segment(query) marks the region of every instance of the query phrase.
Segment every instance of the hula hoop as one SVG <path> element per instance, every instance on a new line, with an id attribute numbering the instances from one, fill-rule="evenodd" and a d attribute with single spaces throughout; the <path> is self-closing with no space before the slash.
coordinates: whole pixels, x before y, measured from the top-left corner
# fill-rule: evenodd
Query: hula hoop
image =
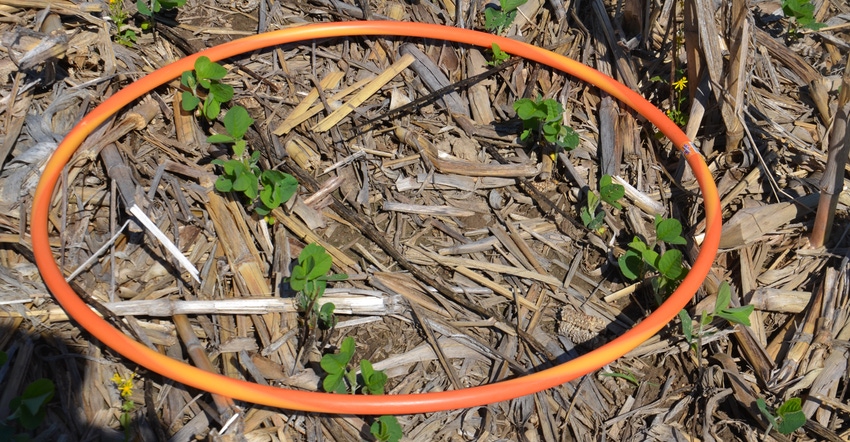
<path id="1" fill-rule="evenodd" d="M 378 415 L 423 413 L 473 407 L 520 397 L 562 384 L 598 369 L 622 356 L 652 336 L 673 319 L 697 291 L 708 273 L 717 253 L 721 228 L 720 203 L 715 183 L 703 159 L 682 131 L 662 112 L 636 93 L 608 76 L 568 58 L 534 46 L 506 38 L 475 31 L 422 23 L 360 21 L 309 25 L 256 35 L 226 43 L 184 58 L 157 70 L 122 89 L 90 112 L 68 133 L 46 165 L 35 194 L 31 216 L 32 245 L 37 265 L 47 286 L 67 313 L 97 339 L 128 359 L 177 382 L 205 391 L 252 403 L 292 410 L 338 414 Z M 52 196 L 62 170 L 87 136 L 109 117 L 153 89 L 180 76 L 183 71 L 193 70 L 196 57 L 206 56 L 215 61 L 270 46 L 309 40 L 353 36 L 392 36 L 436 39 L 488 48 L 495 42 L 504 51 L 557 69 L 598 87 L 640 113 L 666 135 L 683 154 L 694 172 L 703 196 L 706 221 L 706 234 L 697 258 L 687 276 L 675 292 L 653 313 L 629 331 L 600 348 L 552 368 L 517 378 L 486 385 L 451 391 L 400 395 L 341 395 L 317 392 L 308 392 L 261 385 L 208 372 L 173 359 L 154 351 L 126 336 L 92 311 L 66 282 L 49 245 L 48 218 Z"/>

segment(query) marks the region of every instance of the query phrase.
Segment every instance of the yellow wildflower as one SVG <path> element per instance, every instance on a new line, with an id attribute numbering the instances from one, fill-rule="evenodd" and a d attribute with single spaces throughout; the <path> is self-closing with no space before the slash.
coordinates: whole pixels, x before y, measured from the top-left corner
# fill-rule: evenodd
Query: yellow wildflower
<path id="1" fill-rule="evenodd" d="M 677 91 L 681 91 L 686 87 L 687 83 L 687 77 L 683 77 L 673 83 L 672 85 Z"/>
<path id="2" fill-rule="evenodd" d="M 126 382 L 119 386 L 119 391 L 122 398 L 128 398 L 133 395 L 132 394 L 132 390 L 133 386 L 132 379 L 128 379 Z"/>

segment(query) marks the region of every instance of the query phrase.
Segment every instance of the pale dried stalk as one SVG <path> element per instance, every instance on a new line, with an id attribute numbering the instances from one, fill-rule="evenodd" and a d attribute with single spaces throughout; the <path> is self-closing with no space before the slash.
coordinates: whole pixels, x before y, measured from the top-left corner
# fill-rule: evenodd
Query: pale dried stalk
<path id="1" fill-rule="evenodd" d="M 379 75 L 372 81 L 361 89 L 358 93 L 345 103 L 315 125 L 312 129 L 317 132 L 323 132 L 328 130 L 337 124 L 350 113 L 374 94 L 395 77 L 415 60 L 413 56 L 405 54 L 386 70 Z"/>

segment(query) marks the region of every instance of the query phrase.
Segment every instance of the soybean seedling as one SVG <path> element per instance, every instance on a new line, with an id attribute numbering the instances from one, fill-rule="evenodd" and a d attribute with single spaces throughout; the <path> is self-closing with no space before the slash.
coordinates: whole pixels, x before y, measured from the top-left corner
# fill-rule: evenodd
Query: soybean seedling
<path id="1" fill-rule="evenodd" d="M 517 14 L 517 9 L 528 1 L 526 0 L 499 0 L 500 8 L 496 9 L 492 7 L 488 7 L 484 9 L 485 21 L 485 29 L 489 32 L 500 34 L 512 24 Z"/>
<path id="2" fill-rule="evenodd" d="M 824 23 L 817 22 L 814 16 L 814 6 L 810 0 L 782 0 L 782 9 L 785 16 L 789 18 L 788 38 L 794 40 L 799 37 L 799 28 L 807 28 L 816 31 L 826 26 Z"/>
<path id="3" fill-rule="evenodd" d="M 358 377 L 356 371 L 348 368 L 353 356 L 355 348 L 355 340 L 350 336 L 344 338 L 337 353 L 329 353 L 324 355 L 319 364 L 326 373 L 322 386 L 325 391 L 343 394 L 354 394 L 359 391 L 364 394 L 383 395 L 387 378 L 386 374 L 379 370 L 375 370 L 370 361 L 363 358 L 360 362 L 360 376 Z M 370 427 L 371 434 L 379 441 L 390 441 L 394 442 L 400 440 L 403 435 L 402 430 L 395 416 L 384 415 L 374 420 Z"/>
<path id="4" fill-rule="evenodd" d="M 218 63 L 212 62 L 207 56 L 201 56 L 194 62 L 194 70 L 184 72 L 181 77 L 181 84 L 190 90 L 182 92 L 182 107 L 184 111 L 190 112 L 196 110 L 210 121 L 218 117 L 221 109 L 221 104 L 229 101 L 233 98 L 234 91 L 232 87 L 220 82 L 228 74 L 226 69 Z"/>
<path id="5" fill-rule="evenodd" d="M 327 274 L 332 268 L 332 258 L 322 246 L 312 242 L 306 246 L 298 256 L 297 263 L 292 269 L 291 276 L 285 279 L 293 290 L 298 292 L 296 300 L 300 310 L 305 316 L 305 337 L 317 326 L 323 329 L 332 328 L 335 324 L 335 319 L 333 315 L 334 305 L 326 302 L 320 309 L 317 302 L 324 293 L 329 281 L 341 281 L 347 279 L 347 274 Z"/>
<path id="6" fill-rule="evenodd" d="M 806 417 L 801 406 L 801 399 L 795 397 L 787 400 L 778 408 L 775 410 L 775 414 L 770 412 L 763 398 L 758 398 L 756 402 L 759 409 L 769 422 L 768 433 L 772 427 L 785 436 L 792 433 L 806 424 Z"/>
<path id="7" fill-rule="evenodd" d="M 628 245 L 628 250 L 617 260 L 622 275 L 629 280 L 643 280 L 646 274 L 651 271 L 658 271 L 658 276 L 652 280 L 654 291 L 659 300 L 671 292 L 684 278 L 687 272 L 683 265 L 683 257 L 682 252 L 676 249 L 670 249 L 662 253 L 656 252 L 656 247 L 662 243 L 670 245 L 683 245 L 688 242 L 681 236 L 682 224 L 677 219 L 666 219 L 656 216 L 655 224 L 656 232 L 656 243 L 648 244 L 636 235 Z"/>
<path id="8" fill-rule="evenodd" d="M 600 235 L 605 232 L 604 221 L 605 212 L 601 210 L 597 211 L 603 201 L 619 210 L 623 208 L 619 201 L 625 194 L 625 190 L 622 185 L 614 183 L 612 177 L 606 174 L 600 178 L 599 187 L 599 194 L 589 191 L 587 195 L 587 203 L 580 211 L 580 217 L 583 223 L 588 229 L 596 231 Z"/>
<path id="9" fill-rule="evenodd" d="M 268 219 L 270 212 L 290 199 L 297 192 L 298 181 L 290 175 L 276 170 L 261 170 L 258 164 L 260 154 L 258 150 L 249 155 L 247 153 L 247 142 L 244 137 L 248 129 L 254 121 L 243 107 L 235 106 L 228 110 L 222 121 L 224 125 L 226 133 L 210 135 L 206 140 L 211 143 L 232 144 L 233 152 L 233 158 L 226 160 L 216 159 L 211 162 L 224 170 L 215 183 L 216 189 L 221 192 L 228 192 L 233 191 L 242 193 L 247 200 L 253 204 L 254 211 Z"/>
<path id="10" fill-rule="evenodd" d="M 157 14 L 165 10 L 172 10 L 183 6 L 187 0 L 150 0 L 149 2 L 144 0 L 137 0 L 136 5 L 138 12 L 142 15 L 146 17 L 146 19 L 142 26 L 143 31 L 151 28 L 155 22 L 153 18 L 155 14 Z"/>
<path id="11" fill-rule="evenodd" d="M 553 145 L 555 149 L 573 150 L 578 144 L 579 140 L 578 134 L 570 127 L 563 124 L 564 109 L 560 103 L 553 99 L 539 99 L 535 100 L 524 98 L 514 102 L 513 107 L 519 117 L 523 122 L 523 129 L 520 135 L 520 140 L 536 144 L 541 143 L 545 149 Z M 545 153 L 554 155 L 555 151 Z"/>
<path id="12" fill-rule="evenodd" d="M 18 426 L 28 431 L 34 430 L 40 426 L 46 417 L 47 406 L 55 394 L 55 385 L 50 379 L 40 378 L 27 385 L 21 395 L 11 399 L 9 406 L 10 414 L 0 422 L 0 440 L 29 440 L 28 436 L 24 433 L 16 433 L 16 421 Z M 8 357 L 5 352 L 0 351 L 0 368 L 7 362 Z"/>
<path id="13" fill-rule="evenodd" d="M 703 330 L 716 318 L 722 318 L 733 324 L 741 324 L 746 326 L 750 326 L 750 322 L 749 318 L 754 310 L 754 305 L 747 305 L 739 307 L 730 307 L 731 297 L 731 289 L 729 283 L 725 281 L 719 287 L 713 311 L 710 313 L 703 313 L 700 318 L 698 330 L 695 337 L 693 329 L 693 322 L 686 310 L 680 310 L 679 317 L 682 322 L 683 334 L 691 349 L 698 353 L 698 350 L 701 346 L 703 335 Z"/>
<path id="14" fill-rule="evenodd" d="M 487 60 L 487 64 L 494 67 L 499 66 L 510 58 L 510 54 L 507 53 L 501 50 L 500 46 L 496 43 L 492 43 L 491 46 L 492 60 L 488 61 Z"/>

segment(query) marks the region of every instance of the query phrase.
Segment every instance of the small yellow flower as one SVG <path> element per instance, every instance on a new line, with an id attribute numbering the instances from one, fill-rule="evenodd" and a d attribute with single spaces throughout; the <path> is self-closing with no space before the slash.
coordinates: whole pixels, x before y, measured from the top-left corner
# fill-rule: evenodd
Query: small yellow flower
<path id="1" fill-rule="evenodd" d="M 118 373 L 115 373 L 111 379 L 111 381 L 117 385 L 121 383 L 123 379 L 121 377 Z"/>
<path id="2" fill-rule="evenodd" d="M 128 398 L 132 396 L 132 392 L 133 384 L 131 379 L 119 386 L 119 391 L 122 398 Z"/>
<path id="3" fill-rule="evenodd" d="M 687 77 L 683 77 L 673 83 L 672 85 L 677 91 L 681 91 L 686 87 L 687 83 Z"/>

